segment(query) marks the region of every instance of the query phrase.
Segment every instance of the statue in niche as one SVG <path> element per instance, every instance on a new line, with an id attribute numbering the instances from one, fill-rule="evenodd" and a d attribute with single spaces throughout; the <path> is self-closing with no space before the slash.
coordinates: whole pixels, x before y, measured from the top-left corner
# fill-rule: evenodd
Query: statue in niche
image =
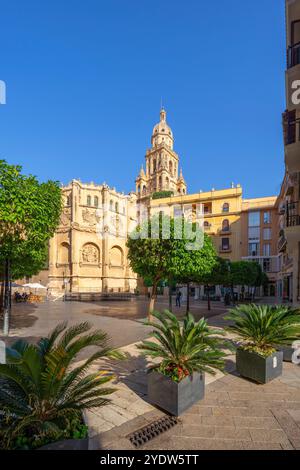
<path id="1" fill-rule="evenodd" d="M 82 252 L 82 260 L 86 263 L 90 263 L 94 264 L 98 263 L 99 259 L 99 252 L 96 246 L 95 246 L 91 244 L 88 244 L 84 246 Z"/>

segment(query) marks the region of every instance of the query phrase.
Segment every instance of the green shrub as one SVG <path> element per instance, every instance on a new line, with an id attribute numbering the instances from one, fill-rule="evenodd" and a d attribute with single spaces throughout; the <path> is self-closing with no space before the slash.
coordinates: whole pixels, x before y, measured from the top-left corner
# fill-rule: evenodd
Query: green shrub
<path id="1" fill-rule="evenodd" d="M 31 344 L 26 341 L 20 340 L 13 344 L 7 351 L 7 364 L 0 364 L 0 438 L 4 448 L 12 448 L 26 445 L 36 447 L 46 442 L 55 441 L 59 439 L 86 435 L 86 429 L 82 421 L 82 411 L 105 405 L 110 401 L 107 396 L 115 390 L 104 386 L 115 376 L 105 372 L 88 373 L 89 367 L 97 360 L 104 357 L 119 359 L 125 357 L 119 352 L 108 347 L 108 336 L 100 330 L 90 332 L 91 326 L 87 323 L 83 323 L 67 328 L 67 324 L 63 323 L 57 326 L 47 338 L 43 338 L 36 344 Z M 98 348 L 86 360 L 78 364 L 74 364 L 81 352 L 92 346 Z"/>
<path id="2" fill-rule="evenodd" d="M 221 336 L 225 334 L 223 330 L 215 329 L 210 328 L 204 318 L 197 323 L 190 313 L 184 319 L 182 327 L 178 319 L 170 312 L 166 310 L 162 313 L 154 312 L 151 314 L 160 322 L 148 322 L 145 324 L 154 327 L 154 331 L 150 335 L 155 338 L 156 342 L 147 340 L 144 341 L 137 347 L 142 350 L 144 355 L 156 359 L 160 359 L 160 362 L 151 366 L 150 370 L 154 369 L 178 382 L 194 372 L 207 372 L 214 375 L 216 369 L 223 370 L 225 364 L 224 359 L 226 355 L 220 348 L 226 344 Z"/>
<path id="3" fill-rule="evenodd" d="M 284 345 L 289 345 L 295 340 L 300 337 L 300 311 L 287 306 L 275 305 L 259 305 L 253 304 L 247 305 L 243 304 L 231 309 L 225 319 L 233 322 L 233 325 L 226 328 L 237 335 L 242 341 L 241 348 L 254 352 L 265 357 L 272 355 L 275 351 L 277 346 Z"/>

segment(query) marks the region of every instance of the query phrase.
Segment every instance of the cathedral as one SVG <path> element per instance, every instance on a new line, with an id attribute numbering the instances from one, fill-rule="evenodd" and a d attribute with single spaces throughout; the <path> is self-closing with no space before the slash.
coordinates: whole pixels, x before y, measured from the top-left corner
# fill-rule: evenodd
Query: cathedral
<path id="1" fill-rule="evenodd" d="M 59 226 L 54 237 L 50 240 L 48 284 L 50 292 L 54 293 L 63 292 L 134 292 L 137 287 L 137 275 L 132 272 L 127 257 L 126 238 L 137 224 L 139 208 L 142 205 L 149 206 L 152 194 L 161 191 L 166 191 L 171 195 L 186 195 L 186 186 L 182 173 L 178 174 L 179 164 L 179 157 L 173 149 L 173 133 L 166 120 L 166 110 L 160 109 L 160 121 L 154 127 L 151 139 L 151 148 L 146 151 L 146 171 L 142 168 L 136 180 L 136 192 L 132 192 L 128 195 L 117 192 L 115 188 L 111 188 L 106 184 L 99 185 L 92 183 L 88 184 L 75 180 L 62 188 L 64 206 Z"/>
<path id="2" fill-rule="evenodd" d="M 49 244 L 49 268 L 35 278 L 48 285 L 49 292 L 54 294 L 65 293 L 91 293 L 136 292 L 138 280 L 128 261 L 126 242 L 128 236 L 141 220 L 141 209 L 149 216 L 161 212 L 173 216 L 178 213 L 184 213 L 187 206 L 193 208 L 202 207 L 204 221 L 203 226 L 205 231 L 212 239 L 218 256 L 230 260 L 248 259 L 259 262 L 270 278 L 270 292 L 274 293 L 276 289 L 278 266 L 277 241 L 275 236 L 278 222 L 278 211 L 276 207 L 276 197 L 249 199 L 242 199 L 242 186 L 232 184 L 227 189 L 187 194 L 187 187 L 179 163 L 179 156 L 174 150 L 174 141 L 173 132 L 167 122 L 165 109 L 161 109 L 159 122 L 154 126 L 151 138 L 151 147 L 146 150 L 145 163 L 135 181 L 135 190 L 126 195 L 105 184 L 85 183 L 75 180 L 62 188 L 64 205 L 59 226 Z M 256 226 L 252 227 L 254 218 Z"/>

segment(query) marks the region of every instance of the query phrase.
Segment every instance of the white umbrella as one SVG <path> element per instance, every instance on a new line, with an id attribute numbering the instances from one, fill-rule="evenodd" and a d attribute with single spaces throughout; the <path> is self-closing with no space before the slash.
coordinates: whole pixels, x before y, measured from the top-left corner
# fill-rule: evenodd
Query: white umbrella
<path id="1" fill-rule="evenodd" d="M 46 289 L 46 287 L 39 283 L 26 283 L 28 284 L 24 284 L 23 287 L 27 287 L 33 289 Z"/>

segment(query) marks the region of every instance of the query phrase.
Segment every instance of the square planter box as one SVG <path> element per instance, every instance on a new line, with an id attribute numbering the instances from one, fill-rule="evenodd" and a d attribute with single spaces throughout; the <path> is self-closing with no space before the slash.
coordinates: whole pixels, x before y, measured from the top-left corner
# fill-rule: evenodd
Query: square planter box
<path id="1" fill-rule="evenodd" d="M 179 383 L 175 382 L 170 378 L 156 371 L 151 371 L 148 376 L 148 396 L 150 403 L 156 405 L 162 409 L 173 415 L 178 416 L 204 397 L 204 389 L 205 385 L 204 374 L 198 373 L 194 373 L 193 376 L 188 376 Z"/>
<path id="2" fill-rule="evenodd" d="M 236 354 L 236 364 L 237 372 L 242 376 L 250 379 L 259 383 L 266 383 L 278 377 L 282 374 L 282 370 L 283 352 L 278 351 L 266 358 L 252 352 L 238 348 Z"/>
<path id="3" fill-rule="evenodd" d="M 295 351 L 291 346 L 280 346 L 279 348 L 278 346 L 278 351 L 281 351 L 283 354 L 283 361 L 286 362 L 292 362 L 292 357 Z"/>

